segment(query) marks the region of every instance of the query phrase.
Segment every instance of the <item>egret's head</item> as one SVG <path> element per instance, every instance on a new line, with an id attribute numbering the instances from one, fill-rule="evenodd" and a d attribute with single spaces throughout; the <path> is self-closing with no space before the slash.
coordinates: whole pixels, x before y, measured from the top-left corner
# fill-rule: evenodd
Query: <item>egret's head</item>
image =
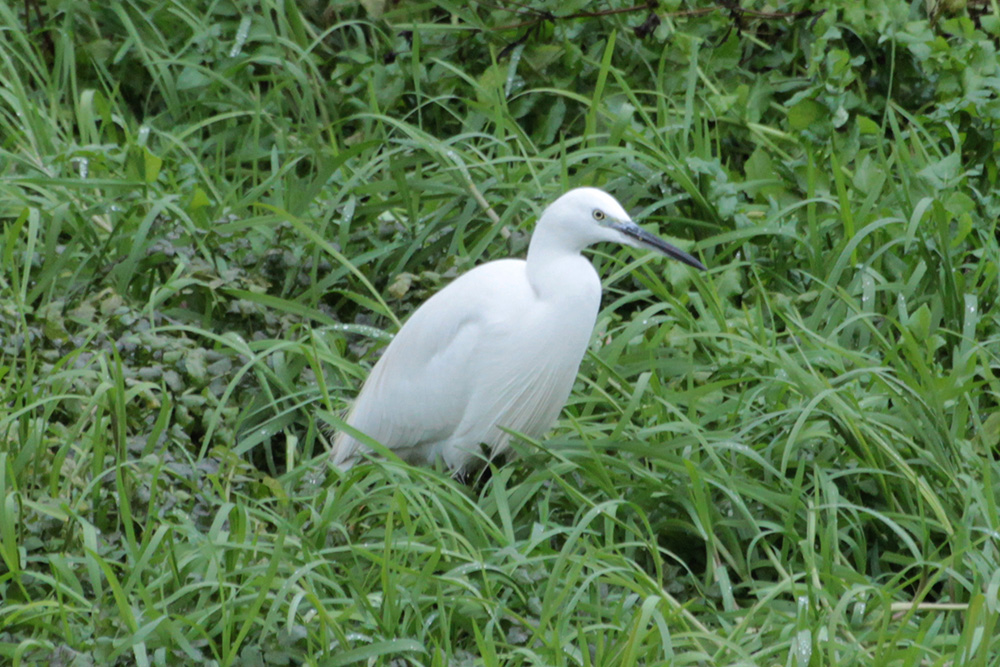
<path id="1" fill-rule="evenodd" d="M 616 199 L 604 191 L 594 188 L 585 187 L 571 190 L 557 199 L 544 211 L 538 225 L 560 230 L 564 239 L 571 241 L 581 249 L 592 244 L 604 241 L 615 242 L 638 248 L 649 248 L 701 270 L 707 268 L 697 259 L 636 225 Z"/>

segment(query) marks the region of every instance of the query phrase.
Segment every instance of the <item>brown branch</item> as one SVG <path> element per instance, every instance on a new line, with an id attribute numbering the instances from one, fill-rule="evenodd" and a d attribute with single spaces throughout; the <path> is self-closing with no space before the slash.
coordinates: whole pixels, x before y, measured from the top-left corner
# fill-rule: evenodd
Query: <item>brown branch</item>
<path id="1" fill-rule="evenodd" d="M 657 0 L 651 0 L 644 4 L 630 7 L 589 12 L 580 12 L 572 14 L 560 16 L 549 13 L 537 12 L 539 17 L 533 20 L 525 21 L 513 24 L 509 24 L 493 28 L 493 30 L 508 30 L 517 29 L 522 27 L 533 26 L 543 21 L 569 20 L 579 18 L 593 18 L 640 11 L 652 11 L 656 9 L 659 4 Z"/>
<path id="2" fill-rule="evenodd" d="M 496 10 L 505 11 L 526 15 L 532 15 L 541 18 L 555 18 L 550 12 L 539 10 L 522 3 L 512 0 L 508 0 L 508 5 L 515 5 L 517 9 L 513 9 L 508 6 L 502 6 L 480 1 L 477 4 Z"/>
<path id="3" fill-rule="evenodd" d="M 535 14 L 536 18 L 515 23 L 498 26 L 492 29 L 497 31 L 510 30 L 534 26 L 545 21 L 570 20 L 580 18 L 591 18 L 643 11 L 655 12 L 659 5 L 658 0 L 651 0 L 643 4 L 630 7 L 597 11 L 579 12 L 562 16 L 535 10 L 523 4 L 512 2 L 522 9 L 517 10 L 489 5 L 493 8 L 524 14 Z M 803 10 L 792 12 L 768 12 L 745 9 L 733 3 L 721 3 L 711 7 L 671 12 L 666 12 L 663 16 L 672 18 L 698 16 L 709 14 L 721 10 L 732 14 L 765 20 L 786 19 L 798 19 L 812 16 L 823 11 Z"/>

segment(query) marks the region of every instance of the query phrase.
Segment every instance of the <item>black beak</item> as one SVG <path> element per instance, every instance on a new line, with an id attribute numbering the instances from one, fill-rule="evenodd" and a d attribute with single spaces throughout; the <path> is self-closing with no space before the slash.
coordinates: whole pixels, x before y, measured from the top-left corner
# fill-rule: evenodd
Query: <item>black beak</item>
<path id="1" fill-rule="evenodd" d="M 671 258 L 703 271 L 707 269 L 700 261 L 688 253 L 670 244 L 656 236 L 646 231 L 631 221 L 626 222 L 616 222 L 610 225 L 640 245 L 654 249 Z"/>

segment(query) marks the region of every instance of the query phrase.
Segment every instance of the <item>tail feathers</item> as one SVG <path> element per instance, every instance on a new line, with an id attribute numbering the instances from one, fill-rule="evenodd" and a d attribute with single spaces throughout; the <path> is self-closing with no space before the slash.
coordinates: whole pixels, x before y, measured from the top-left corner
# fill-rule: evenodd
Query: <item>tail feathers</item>
<path id="1" fill-rule="evenodd" d="M 345 431 L 339 431 L 335 437 L 330 452 L 330 460 L 333 465 L 343 471 L 347 470 L 354 466 L 358 461 L 358 457 L 359 443 Z"/>

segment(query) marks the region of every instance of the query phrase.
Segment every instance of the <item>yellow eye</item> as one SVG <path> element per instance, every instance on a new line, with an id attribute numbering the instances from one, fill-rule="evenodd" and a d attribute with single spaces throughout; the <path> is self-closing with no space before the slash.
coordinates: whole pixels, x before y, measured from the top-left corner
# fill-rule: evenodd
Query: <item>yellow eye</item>
<path id="1" fill-rule="evenodd" d="M 604 220 L 606 216 L 604 212 L 599 209 L 594 209 L 592 215 L 595 220 L 600 221 Z"/>

